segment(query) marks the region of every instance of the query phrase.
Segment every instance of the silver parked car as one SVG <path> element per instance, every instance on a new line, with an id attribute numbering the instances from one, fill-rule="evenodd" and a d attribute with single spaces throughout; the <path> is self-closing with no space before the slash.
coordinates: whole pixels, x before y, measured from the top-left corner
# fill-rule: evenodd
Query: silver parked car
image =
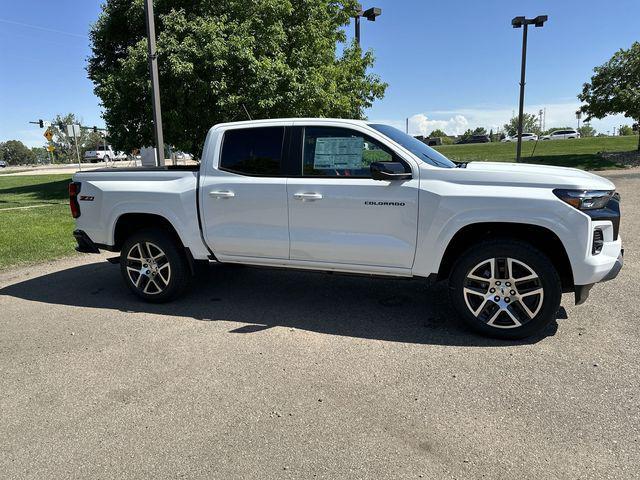
<path id="1" fill-rule="evenodd" d="M 557 130 L 552 132 L 548 135 L 543 136 L 541 140 L 550 140 L 571 139 L 576 139 L 581 137 L 578 131 L 574 129 L 566 129 L 564 130 Z"/>
<path id="2" fill-rule="evenodd" d="M 538 140 L 538 136 L 536 134 L 532 133 L 522 133 L 522 140 L 523 142 L 528 141 L 536 141 Z M 502 143 L 517 142 L 517 135 L 513 135 L 515 136 L 508 136 L 501 140 Z"/>

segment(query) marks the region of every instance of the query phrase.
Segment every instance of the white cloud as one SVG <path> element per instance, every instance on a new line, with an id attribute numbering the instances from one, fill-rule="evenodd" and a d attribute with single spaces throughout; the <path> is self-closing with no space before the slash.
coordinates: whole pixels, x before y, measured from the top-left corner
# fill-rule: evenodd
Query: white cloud
<path id="1" fill-rule="evenodd" d="M 408 122 L 408 130 L 411 135 L 419 135 L 426 136 L 435 129 L 440 129 L 451 135 L 458 135 L 464 132 L 468 127 L 469 123 L 464 115 L 457 114 L 446 120 L 437 120 L 428 118 L 426 115 L 421 113 L 409 117 Z"/>

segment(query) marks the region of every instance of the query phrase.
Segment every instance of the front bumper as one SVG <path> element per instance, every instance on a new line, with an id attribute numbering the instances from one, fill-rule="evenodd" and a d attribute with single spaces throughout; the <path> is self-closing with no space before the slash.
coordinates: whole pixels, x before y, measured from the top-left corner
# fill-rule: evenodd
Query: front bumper
<path id="1" fill-rule="evenodd" d="M 620 253 L 614 264 L 609 271 L 599 282 L 605 282 L 616 278 L 622 268 L 624 264 L 624 249 L 621 249 Z M 578 305 L 583 304 L 588 298 L 591 288 L 596 284 L 591 284 L 587 285 L 575 285 L 575 304 Z"/>

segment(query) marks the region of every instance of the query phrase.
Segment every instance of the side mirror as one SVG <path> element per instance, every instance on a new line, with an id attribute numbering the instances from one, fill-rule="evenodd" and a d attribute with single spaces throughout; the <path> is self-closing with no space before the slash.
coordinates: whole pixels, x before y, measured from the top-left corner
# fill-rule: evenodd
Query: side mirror
<path id="1" fill-rule="evenodd" d="M 388 181 L 397 180 L 407 180 L 412 178 L 412 174 L 405 171 L 405 166 L 400 162 L 374 162 L 369 165 L 373 180 L 384 180 Z"/>

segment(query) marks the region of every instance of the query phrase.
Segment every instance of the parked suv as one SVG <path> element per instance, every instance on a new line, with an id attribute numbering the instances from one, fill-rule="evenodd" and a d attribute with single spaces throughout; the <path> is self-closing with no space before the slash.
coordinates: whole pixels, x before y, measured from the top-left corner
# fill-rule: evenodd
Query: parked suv
<path id="1" fill-rule="evenodd" d="M 460 144 L 483 143 L 488 143 L 491 141 L 488 135 L 475 135 L 468 137 L 463 137 L 455 143 Z"/>
<path id="2" fill-rule="evenodd" d="M 538 140 L 538 136 L 536 134 L 532 133 L 523 133 L 522 136 L 522 140 L 523 142 L 528 141 L 536 141 Z M 506 143 L 513 142 L 517 142 L 518 138 L 517 134 L 514 136 L 508 136 L 501 140 L 501 142 Z"/>
<path id="3" fill-rule="evenodd" d="M 574 129 L 567 129 L 565 130 L 557 130 L 552 132 L 548 135 L 543 136 L 541 140 L 550 140 L 571 139 L 576 139 L 581 137 L 578 131 Z"/>

